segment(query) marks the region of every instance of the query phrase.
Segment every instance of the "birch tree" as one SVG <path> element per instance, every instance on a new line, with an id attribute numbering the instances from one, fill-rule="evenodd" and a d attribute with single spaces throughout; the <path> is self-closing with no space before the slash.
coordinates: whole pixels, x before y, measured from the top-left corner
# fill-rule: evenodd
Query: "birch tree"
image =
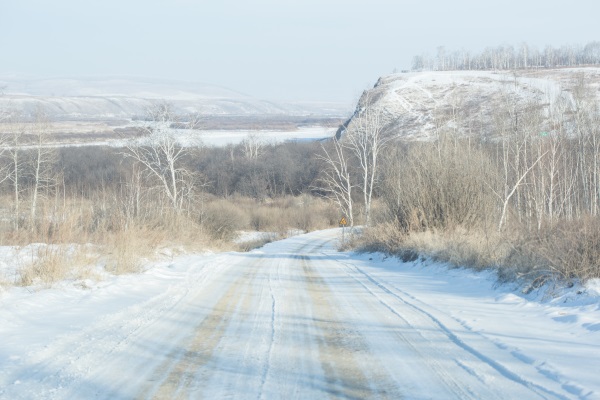
<path id="1" fill-rule="evenodd" d="M 149 123 L 144 129 L 146 134 L 142 142 L 129 142 L 127 146 L 128 151 L 126 155 L 132 158 L 143 167 L 146 177 L 157 182 L 157 186 L 166 197 L 174 210 L 181 211 L 185 202 L 192 194 L 194 190 L 194 174 L 186 168 L 183 162 L 187 152 L 185 148 L 178 143 L 173 125 L 176 121 L 177 117 L 171 105 L 167 103 L 161 103 L 148 111 Z"/>
<path id="2" fill-rule="evenodd" d="M 8 165 L 4 161 L 4 156 L 8 151 L 8 134 L 5 130 L 7 129 L 8 125 L 7 123 L 10 117 L 9 113 L 4 110 L 0 110 L 0 123 L 3 130 L 0 134 L 0 185 L 8 179 Z"/>
<path id="3" fill-rule="evenodd" d="M 326 167 L 322 173 L 320 189 L 326 192 L 326 197 L 334 201 L 348 220 L 350 226 L 354 226 L 353 211 L 353 200 L 352 196 L 354 186 L 350 171 L 350 163 L 348 151 L 338 139 L 333 139 L 331 148 L 321 145 L 323 154 L 317 157 L 325 162 Z"/>
<path id="4" fill-rule="evenodd" d="M 53 170 L 53 166 L 57 160 L 57 156 L 56 149 L 48 146 L 49 122 L 48 116 L 41 110 L 37 110 L 33 127 L 33 150 L 28 161 L 28 173 L 31 179 L 31 191 L 30 218 L 32 230 L 35 227 L 34 223 L 36 216 L 40 197 L 47 191 L 56 186 L 58 180 L 56 174 Z"/>
<path id="5" fill-rule="evenodd" d="M 243 150 L 245 157 L 252 160 L 257 160 L 262 153 L 265 146 L 265 144 L 259 137 L 256 133 L 250 133 L 242 142 Z"/>
<path id="6" fill-rule="evenodd" d="M 379 170 L 379 162 L 382 152 L 393 137 L 386 132 L 385 110 L 380 104 L 374 104 L 373 100 L 367 95 L 363 100 L 363 108 L 355 117 L 352 122 L 348 127 L 345 134 L 341 139 L 342 145 L 350 150 L 354 155 L 358 163 L 358 172 L 364 204 L 365 214 L 365 223 L 368 227 L 370 223 L 370 213 L 374 190 L 377 183 Z"/>
<path id="7" fill-rule="evenodd" d="M 12 113 L 7 118 L 8 122 L 4 139 L 6 146 L 5 151 L 8 161 L 6 168 L 4 180 L 8 181 L 11 187 L 14 204 L 14 208 L 13 212 L 14 218 L 14 229 L 18 232 L 21 211 L 20 207 L 21 201 L 21 193 L 22 191 L 21 182 L 24 166 L 24 161 L 22 143 L 26 128 L 21 115 L 17 113 Z"/>

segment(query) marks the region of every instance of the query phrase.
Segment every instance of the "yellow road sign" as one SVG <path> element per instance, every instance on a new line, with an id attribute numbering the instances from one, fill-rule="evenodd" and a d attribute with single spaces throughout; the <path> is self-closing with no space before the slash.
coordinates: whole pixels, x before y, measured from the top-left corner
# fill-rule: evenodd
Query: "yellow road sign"
<path id="1" fill-rule="evenodd" d="M 342 217 L 339 223 L 340 226 L 347 226 L 347 221 L 345 217 Z"/>

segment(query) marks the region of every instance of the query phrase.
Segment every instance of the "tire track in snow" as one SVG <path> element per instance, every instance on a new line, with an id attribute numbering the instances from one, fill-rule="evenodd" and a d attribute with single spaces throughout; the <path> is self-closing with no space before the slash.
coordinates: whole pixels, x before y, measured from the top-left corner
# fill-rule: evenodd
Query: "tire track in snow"
<path id="1" fill-rule="evenodd" d="M 113 358 L 117 357 L 129 346 L 140 338 L 148 328 L 156 324 L 166 314 L 177 307 L 188 295 L 191 283 L 202 286 L 212 274 L 213 268 L 204 268 L 197 274 L 187 273 L 184 281 L 174 283 L 164 292 L 114 313 L 100 317 L 96 322 L 82 331 L 60 337 L 47 348 L 36 354 L 32 360 L 27 363 L 24 370 L 16 372 L 11 379 L 22 382 L 35 382 L 37 392 L 41 397 L 64 398 L 85 397 L 95 395 L 89 384 L 98 372 L 104 372 L 102 366 L 110 363 Z M 111 392 L 113 388 L 102 388 Z M 60 382 L 57 388 L 56 382 Z"/>
<path id="2" fill-rule="evenodd" d="M 499 374 L 512 381 L 527 388 L 541 398 L 554 398 L 564 400 L 569 399 L 564 395 L 556 392 L 528 380 L 527 380 L 498 362 L 486 356 L 469 345 L 462 340 L 437 318 L 430 313 L 389 289 L 388 287 L 371 276 L 356 266 L 346 263 L 339 261 L 347 269 L 347 274 L 362 286 L 393 314 L 405 321 L 408 322 L 396 309 L 372 290 L 362 281 L 348 271 L 356 272 L 362 276 L 368 281 L 383 291 L 383 292 L 392 297 L 426 317 L 438 327 L 448 338 L 454 344 L 497 371 Z M 398 288 L 394 288 L 400 292 L 406 294 Z"/>
<path id="3" fill-rule="evenodd" d="M 402 398 L 400 393 L 388 393 L 384 387 L 394 387 L 390 383 L 390 377 L 377 367 L 376 362 L 369 357 L 369 349 L 360 333 L 338 319 L 335 311 L 330 301 L 333 297 L 327 284 L 310 265 L 310 257 L 305 255 L 299 255 L 313 306 L 315 322 L 320 332 L 319 345 L 319 357 L 325 376 L 327 391 L 332 397 L 353 399 L 378 398 Z M 365 372 L 369 368 L 368 377 Z M 372 386 L 376 381 L 377 387 Z"/>
<path id="4" fill-rule="evenodd" d="M 388 348 L 391 353 L 401 348 L 400 355 L 405 352 L 404 347 L 418 357 L 418 365 L 408 366 L 411 370 L 404 373 L 412 377 L 413 370 L 429 376 L 433 375 L 436 379 L 430 379 L 432 384 L 441 384 L 453 398 L 478 400 L 482 397 L 480 393 L 476 393 L 450 369 L 439 362 L 438 357 L 432 357 L 432 353 L 427 353 L 431 344 L 422 334 L 422 327 L 410 322 L 406 317 L 395 311 L 394 316 L 398 318 L 406 331 L 404 333 L 397 330 L 388 340 Z M 364 301 L 364 306 L 369 308 L 368 315 L 382 315 L 381 305 L 388 313 L 391 307 L 379 297 L 346 271 L 343 272 L 360 285 L 371 296 L 376 299 L 375 303 Z M 411 386 L 410 382 L 403 376 L 398 376 L 399 367 L 395 364 L 391 367 L 396 381 L 400 387 Z M 485 395 L 486 399 L 498 398 L 492 394 Z M 352 307 L 352 303 L 346 303 L 345 307 Z M 426 346 L 418 346 L 426 342 Z M 420 375 L 416 374 L 417 380 Z"/>
<path id="5" fill-rule="evenodd" d="M 293 398 L 321 398 L 323 394 L 323 371 L 318 360 L 318 330 L 312 322 L 312 307 L 305 277 L 300 266 L 301 261 L 298 255 L 307 249 L 315 247 L 315 241 L 307 242 L 303 240 L 282 251 L 271 255 L 273 263 L 266 265 L 265 272 L 268 276 L 268 292 L 263 297 L 270 300 L 268 335 L 267 329 L 263 329 L 263 335 L 271 340 L 265 350 L 268 354 L 267 361 L 262 372 L 260 387 L 257 387 L 258 395 L 251 398 L 263 399 L 278 398 L 287 393 Z M 265 314 L 267 310 L 266 304 L 262 309 Z M 317 245 L 322 243 L 319 239 Z"/>
<path id="6" fill-rule="evenodd" d="M 254 279 L 257 272 L 256 268 L 248 267 L 230 286 L 196 329 L 192 338 L 180 348 L 169 354 L 164 362 L 153 374 L 152 382 L 159 382 L 158 387 L 154 385 L 145 387 L 137 398 L 142 399 L 148 398 L 163 399 L 188 398 L 190 395 L 189 391 L 196 378 L 196 372 L 211 361 L 216 348 L 223 337 L 232 316 L 236 315 L 236 309 L 241 305 L 243 306 L 248 295 L 237 296 L 244 292 L 242 288 Z"/>
<path id="7" fill-rule="evenodd" d="M 263 371 L 261 378 L 260 389 L 256 399 L 260 399 L 263 397 L 263 393 L 266 382 L 269 375 L 270 368 L 272 364 L 274 342 L 275 342 L 276 329 L 275 325 L 276 307 L 276 302 L 273 290 L 273 286 L 271 276 L 269 273 L 268 281 L 269 289 L 269 293 L 271 301 L 270 330 L 270 337 L 267 355 L 267 363 Z M 277 267 L 278 280 L 279 278 L 279 264 Z"/>

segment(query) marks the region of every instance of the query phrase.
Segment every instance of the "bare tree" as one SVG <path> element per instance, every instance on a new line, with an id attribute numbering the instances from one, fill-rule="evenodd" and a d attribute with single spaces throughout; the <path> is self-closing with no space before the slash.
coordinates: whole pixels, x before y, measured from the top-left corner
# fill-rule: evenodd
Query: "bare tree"
<path id="1" fill-rule="evenodd" d="M 8 152 L 9 134 L 6 130 L 7 130 L 9 125 L 7 123 L 11 115 L 5 110 L 0 110 L 0 129 L 2 129 L 0 132 L 0 184 L 1 184 L 8 179 L 8 165 L 4 161 L 4 155 Z"/>
<path id="2" fill-rule="evenodd" d="M 435 59 L 435 69 L 440 71 L 453 69 L 468 70 L 472 69 L 487 70 L 504 70 L 538 68 L 542 67 L 553 68 L 560 66 L 566 66 L 571 67 L 581 65 L 600 64 L 600 42 L 589 42 L 584 46 L 565 45 L 558 48 L 547 46 L 541 51 L 525 42 L 521 43 L 517 49 L 510 45 L 502 45 L 495 47 L 486 47 L 481 53 L 470 56 L 463 54 L 459 51 L 448 51 L 442 46 L 437 46 L 437 55 Z M 424 68 L 424 59 L 421 55 L 413 58 L 412 70 L 419 70 Z"/>
<path id="3" fill-rule="evenodd" d="M 194 190 L 195 176 L 183 163 L 187 150 L 177 142 L 173 125 L 176 121 L 177 117 L 171 105 L 167 103 L 161 103 L 148 111 L 150 123 L 144 128 L 147 134 L 142 143 L 136 142 L 129 142 L 127 146 L 128 151 L 126 155 L 132 158 L 142 166 L 145 171 L 147 177 L 156 181 L 173 208 L 177 211 L 181 210 L 187 197 L 191 196 Z"/>
<path id="4" fill-rule="evenodd" d="M 256 133 L 251 133 L 242 141 L 243 151 L 246 158 L 254 160 L 258 159 L 262 152 L 265 143 L 260 139 Z"/>
<path id="5" fill-rule="evenodd" d="M 48 146 L 48 141 L 49 119 L 47 115 L 43 110 L 40 109 L 35 112 L 32 136 L 34 140 L 33 147 L 33 151 L 28 161 L 28 168 L 32 183 L 31 192 L 31 201 L 30 216 L 31 226 L 33 230 L 37 211 L 39 199 L 43 194 L 57 185 L 58 179 L 57 175 L 53 170 L 53 166 L 57 160 L 57 153 L 55 148 Z"/>
<path id="6" fill-rule="evenodd" d="M 328 149 L 325 145 L 321 145 L 323 155 L 317 156 L 326 163 L 326 168 L 322 173 L 320 189 L 327 193 L 327 197 L 335 202 L 343 213 L 347 218 L 350 226 L 354 226 L 353 211 L 353 201 L 352 194 L 354 186 L 351 177 L 348 151 L 339 140 L 333 139 L 332 144 L 332 148 Z"/>
<path id="7" fill-rule="evenodd" d="M 370 212 L 374 189 L 377 183 L 380 155 L 393 136 L 386 134 L 385 110 L 380 104 L 375 104 L 372 98 L 367 94 L 361 101 L 363 107 L 355 116 L 341 140 L 343 146 L 350 150 L 358 161 L 359 169 L 358 173 L 360 177 L 359 181 L 361 185 L 365 210 L 365 224 L 368 226 L 370 222 Z"/>
<path id="8" fill-rule="evenodd" d="M 19 113 L 10 113 L 7 118 L 6 131 L 4 137 L 4 141 L 7 146 L 4 148 L 7 155 L 8 161 L 3 179 L 9 182 L 11 186 L 14 203 L 14 226 L 15 230 L 19 230 L 21 195 L 22 191 L 21 182 L 24 166 L 24 161 L 22 145 L 22 141 L 25 134 L 26 127 L 22 117 Z"/>

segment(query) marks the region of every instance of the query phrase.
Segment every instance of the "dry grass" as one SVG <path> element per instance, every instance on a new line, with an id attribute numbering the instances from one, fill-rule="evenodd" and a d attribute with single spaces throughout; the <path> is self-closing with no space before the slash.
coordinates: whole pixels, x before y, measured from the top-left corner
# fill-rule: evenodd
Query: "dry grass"
<path id="1" fill-rule="evenodd" d="M 261 238 L 240 243 L 236 243 L 236 250 L 238 251 L 247 252 L 257 248 L 259 248 L 280 238 L 278 235 L 263 235 Z"/>
<path id="2" fill-rule="evenodd" d="M 496 267 L 503 264 L 510 251 L 511 246 L 502 235 L 475 229 L 467 230 L 459 228 L 438 233 L 429 231 L 409 235 L 406 241 L 406 245 L 413 250 L 430 255 L 437 260 L 459 266 L 463 266 L 479 270 Z"/>
<path id="3" fill-rule="evenodd" d="M 39 284 L 45 286 L 51 286 L 53 283 L 67 279 L 80 280 L 94 277 L 93 267 L 96 259 L 90 251 L 80 247 L 49 245 L 41 245 L 36 247 L 31 256 L 31 261 L 23 266 L 19 271 L 19 279 L 18 284 L 22 286 L 29 286 Z"/>
<path id="4" fill-rule="evenodd" d="M 278 237 L 285 237 L 291 228 L 306 231 L 328 227 L 337 222 L 337 212 L 326 202 L 309 196 L 289 197 L 262 202 L 247 198 L 202 198 L 188 209 L 176 212 L 157 200 L 146 200 L 142 207 L 132 211 L 128 204 L 117 196 L 104 195 L 100 197 L 55 199 L 47 198 L 42 200 L 35 220 L 28 219 L 29 212 L 26 202 L 22 203 L 19 223 L 16 225 L 10 196 L 2 198 L 6 201 L 0 205 L 0 245 L 12 245 L 23 246 L 33 243 L 43 243 L 31 258 L 31 262 L 23 267 L 18 284 L 23 285 L 42 284 L 48 286 L 65 279 L 83 279 L 92 275 L 95 263 L 73 252 L 69 248 L 84 248 L 86 243 L 93 243 L 107 272 L 115 274 L 137 273 L 143 270 L 144 263 L 150 260 L 164 248 L 176 247 L 187 251 L 206 250 L 247 250 L 266 244 L 266 240 L 238 245 L 233 242 L 239 230 L 257 229 L 276 233 Z"/>
<path id="5" fill-rule="evenodd" d="M 493 164 L 490 149 L 473 145 L 469 142 L 442 135 L 437 143 L 420 143 L 397 148 L 386 161 L 382 179 L 381 200 L 386 206 L 375 220 L 375 225 L 366 231 L 356 245 L 367 251 L 377 250 L 399 255 L 404 259 L 413 259 L 418 255 L 426 256 L 458 266 L 470 267 L 478 270 L 490 268 L 495 270 L 502 281 L 521 279 L 541 283 L 551 279 L 570 284 L 574 280 L 584 281 L 600 276 L 600 217 L 577 216 L 575 221 L 566 221 L 573 216 L 552 214 L 553 223 L 539 226 L 538 221 L 550 221 L 550 217 L 544 214 L 548 201 L 542 186 L 543 176 L 539 182 L 521 172 L 519 176 L 530 178 L 528 184 L 510 181 L 510 170 L 504 171 L 499 169 L 502 159 Z M 535 187 L 542 187 L 538 192 L 526 192 Z M 543 171 L 535 171 L 542 177 Z M 508 213 L 509 221 L 503 219 Z"/>
<path id="6" fill-rule="evenodd" d="M 564 221 L 544 227 L 538 231 L 523 236 L 518 246 L 515 247 L 513 264 L 520 264 L 526 262 L 534 270 L 549 276 L 553 276 L 563 281 L 572 281 L 573 279 L 583 281 L 600 277 L 600 217 L 583 217 L 575 221 Z"/>
<path id="7" fill-rule="evenodd" d="M 276 232 L 284 236 L 290 229 L 298 229 L 304 231 L 309 231 L 337 226 L 338 211 L 329 203 L 323 200 L 306 195 L 295 197 L 288 197 L 273 199 L 262 202 L 258 202 L 253 199 L 242 197 L 236 197 L 229 199 L 212 199 L 206 206 L 206 211 L 201 223 L 208 229 L 210 234 L 220 238 L 222 232 L 227 232 L 224 236 L 231 237 L 229 233 L 241 230 L 247 230 Z"/>
<path id="8" fill-rule="evenodd" d="M 417 255 L 427 256 L 439 261 L 447 262 L 453 265 L 468 267 L 480 270 L 502 265 L 510 252 L 511 247 L 504 237 L 498 234 L 471 229 L 456 228 L 444 231 L 434 231 L 430 230 L 404 233 L 392 223 L 378 225 L 365 230 L 364 234 L 356 243 L 359 248 L 366 251 L 381 251 L 391 254 L 399 255 L 404 261 L 417 259 Z"/>
<path id="9" fill-rule="evenodd" d="M 250 220 L 249 216 L 233 203 L 228 201 L 213 201 L 207 205 L 202 215 L 201 224 L 206 233 L 214 240 L 225 241 L 230 241 L 237 236 L 236 232 L 248 226 Z"/>
<path id="10" fill-rule="evenodd" d="M 549 281 L 561 282 L 570 286 L 575 279 L 581 282 L 600 277 L 600 218 L 585 217 L 575 221 L 564 221 L 547 226 L 533 232 L 523 229 L 500 233 L 481 229 L 472 229 L 457 228 L 440 231 L 427 230 L 404 234 L 392 224 L 381 224 L 365 230 L 364 234 L 351 245 L 364 251 L 381 251 L 399 256 L 405 261 L 412 261 L 421 255 L 456 266 L 472 268 L 477 270 L 490 269 L 496 271 L 500 281 L 510 281 L 521 280 L 528 283 L 528 288 L 538 287 Z"/>
<path id="11" fill-rule="evenodd" d="M 104 248 L 106 255 L 106 260 L 105 269 L 114 274 L 121 274 L 136 273 L 142 271 L 142 258 L 153 258 L 155 247 L 158 243 L 156 235 L 143 228 L 129 228 L 109 236 Z"/>

